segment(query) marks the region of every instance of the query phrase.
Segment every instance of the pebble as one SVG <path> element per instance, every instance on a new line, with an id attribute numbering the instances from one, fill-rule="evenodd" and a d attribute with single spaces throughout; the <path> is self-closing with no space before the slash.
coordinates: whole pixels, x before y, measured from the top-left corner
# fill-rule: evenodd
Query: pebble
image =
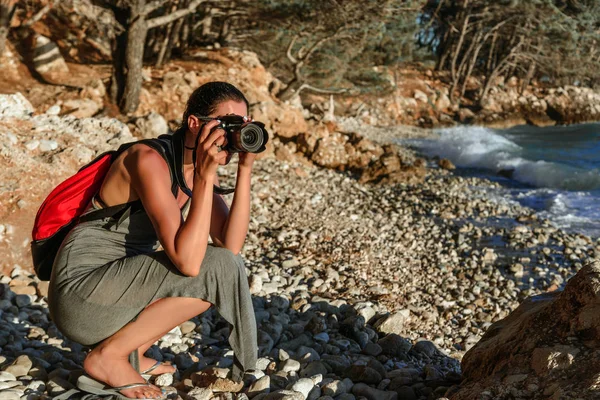
<path id="1" fill-rule="evenodd" d="M 306 398 L 307 398 L 310 392 L 311 392 L 315 385 L 312 379 L 306 378 L 302 378 L 297 381 L 291 386 L 291 390 L 302 393 L 305 399 Z"/>
<path id="2" fill-rule="evenodd" d="M 27 375 L 32 367 L 32 361 L 29 356 L 25 355 L 21 355 L 14 360 L 11 364 L 3 368 L 3 371 L 7 372 L 13 376 L 17 378 Z"/>
<path id="3" fill-rule="evenodd" d="M 295 372 L 300 370 L 301 366 L 299 362 L 295 360 L 291 359 L 287 359 L 283 364 L 282 368 L 282 371 L 287 372 Z"/>
<path id="4" fill-rule="evenodd" d="M 24 145 L 28 150 L 32 151 L 36 149 L 37 149 L 40 144 L 40 141 L 35 139 L 33 140 L 27 141 Z"/>
<path id="5" fill-rule="evenodd" d="M 167 373 L 160 375 L 156 377 L 154 382 L 155 384 L 156 385 L 160 387 L 169 386 L 173 383 L 173 374 Z"/>

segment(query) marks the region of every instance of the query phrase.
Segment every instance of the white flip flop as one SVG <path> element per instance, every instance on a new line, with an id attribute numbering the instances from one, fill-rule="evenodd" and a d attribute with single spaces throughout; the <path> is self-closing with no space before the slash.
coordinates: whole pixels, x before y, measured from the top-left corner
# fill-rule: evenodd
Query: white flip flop
<path id="1" fill-rule="evenodd" d="M 107 395 L 115 396 L 119 400 L 131 400 L 132 398 L 127 397 L 120 393 L 121 390 L 131 389 L 134 388 L 152 386 L 148 383 L 135 383 L 116 387 L 112 387 L 91 378 L 85 375 L 83 375 L 78 378 L 77 387 L 81 390 L 88 393 L 100 395 Z M 156 398 L 144 398 L 140 400 L 156 400 Z M 157 399 L 164 399 L 163 395 Z"/>

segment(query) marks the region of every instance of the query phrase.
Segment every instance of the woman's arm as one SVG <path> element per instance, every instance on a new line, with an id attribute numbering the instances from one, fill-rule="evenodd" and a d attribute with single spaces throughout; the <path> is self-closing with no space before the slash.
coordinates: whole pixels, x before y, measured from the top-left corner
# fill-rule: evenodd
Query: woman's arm
<path id="1" fill-rule="evenodd" d="M 251 177 L 252 165 L 255 155 L 249 157 L 252 159 L 248 162 L 248 156 L 244 154 L 240 154 L 240 162 L 238 165 L 237 177 L 235 190 L 230 211 L 221 196 L 214 195 L 214 210 L 211 222 L 211 237 L 214 243 L 219 246 L 224 247 L 237 254 L 241 251 L 247 234 L 250 219 L 251 181 Z"/>
<path id="2" fill-rule="evenodd" d="M 125 159 L 125 164 L 130 173 L 132 186 L 137 193 L 157 233 L 159 239 L 168 256 L 175 265 L 184 275 L 195 276 L 199 273 L 201 264 L 205 254 L 209 236 L 213 197 L 213 187 L 217 165 L 224 163 L 226 154 L 218 151 L 214 144 L 223 138 L 224 133 L 221 129 L 207 135 L 203 134 L 200 141 L 204 149 L 198 151 L 198 165 L 201 172 L 194 175 L 193 195 L 190 206 L 187 219 L 183 220 L 177 201 L 171 193 L 171 184 L 168 166 L 157 152 L 148 148 L 138 150 Z"/>

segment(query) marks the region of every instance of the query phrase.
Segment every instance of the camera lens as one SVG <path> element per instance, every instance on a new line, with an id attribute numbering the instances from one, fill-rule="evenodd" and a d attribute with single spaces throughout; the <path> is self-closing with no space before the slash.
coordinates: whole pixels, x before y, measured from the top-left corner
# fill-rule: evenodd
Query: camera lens
<path id="1" fill-rule="evenodd" d="M 240 134 L 241 144 L 244 150 L 244 151 L 254 153 L 258 152 L 262 146 L 264 141 L 264 137 L 263 130 L 258 126 L 254 124 L 250 123 L 242 128 Z"/>

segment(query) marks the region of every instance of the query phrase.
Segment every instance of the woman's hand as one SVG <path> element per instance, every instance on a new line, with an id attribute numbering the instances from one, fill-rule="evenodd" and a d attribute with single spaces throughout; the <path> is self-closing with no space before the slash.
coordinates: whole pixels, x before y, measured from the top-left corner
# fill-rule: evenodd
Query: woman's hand
<path id="1" fill-rule="evenodd" d="M 204 124 L 200 132 L 200 136 L 196 152 L 196 174 L 195 179 L 198 178 L 206 181 L 213 182 L 215 178 L 218 165 L 222 165 L 226 164 L 228 151 L 219 151 L 220 147 L 224 145 L 226 140 L 224 129 L 214 129 L 221 123 L 217 119 Z"/>

